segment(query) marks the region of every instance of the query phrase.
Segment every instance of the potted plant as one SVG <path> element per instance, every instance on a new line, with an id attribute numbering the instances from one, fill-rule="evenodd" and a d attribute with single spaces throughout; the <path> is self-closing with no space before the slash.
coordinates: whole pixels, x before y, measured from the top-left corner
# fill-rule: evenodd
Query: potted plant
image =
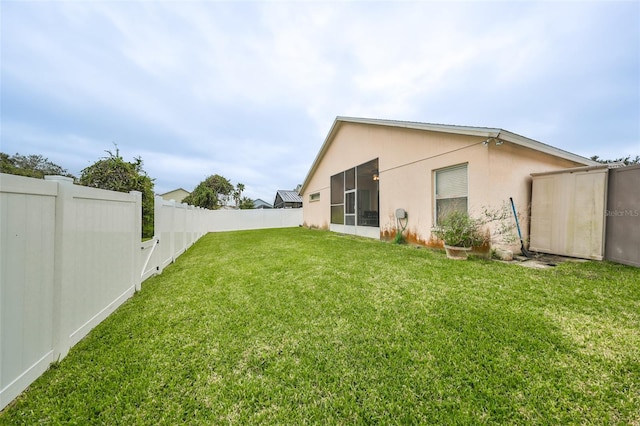
<path id="1" fill-rule="evenodd" d="M 459 211 L 454 211 L 445 215 L 439 222 L 438 226 L 432 231 L 435 236 L 443 241 L 445 250 L 448 258 L 457 260 L 466 259 L 469 251 L 474 247 L 480 246 L 486 242 L 486 237 L 481 228 L 481 222 L 471 217 L 467 212 Z"/>

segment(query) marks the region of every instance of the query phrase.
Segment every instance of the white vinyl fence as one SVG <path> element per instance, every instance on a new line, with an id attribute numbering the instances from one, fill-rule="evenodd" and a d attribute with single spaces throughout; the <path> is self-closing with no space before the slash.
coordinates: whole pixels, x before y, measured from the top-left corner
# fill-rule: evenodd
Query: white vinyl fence
<path id="1" fill-rule="evenodd" d="M 155 274 L 159 273 L 202 236 L 209 232 L 216 232 L 275 228 L 296 227 L 302 224 L 302 209 L 262 209 L 240 210 L 207 210 L 184 204 L 164 200 L 159 196 L 155 196 L 154 223 L 154 238 L 141 244 L 141 277 L 142 281 Z"/>
<path id="2" fill-rule="evenodd" d="M 141 243 L 141 196 L 140 192 L 122 193 L 78 186 L 66 177 L 49 177 L 45 180 L 0 174 L 0 409 L 2 409 L 44 372 L 52 362 L 63 358 L 75 344 L 133 294 L 149 276 L 159 273 L 207 232 L 299 226 L 302 222 L 302 209 L 229 211 L 209 211 L 155 197 L 155 238 Z"/>
<path id="3" fill-rule="evenodd" d="M 4 407 L 49 367 L 50 363 L 65 356 L 71 347 L 133 294 L 140 281 L 138 267 L 138 254 L 140 242 L 141 194 L 112 192 L 73 185 L 70 178 L 57 177 L 50 180 L 43 180 L 7 175 L 0 175 L 0 260 L 0 407 Z"/>
<path id="4" fill-rule="evenodd" d="M 207 221 L 211 211 L 184 204 L 163 200 L 161 196 L 156 196 L 154 202 L 154 238 L 141 244 L 140 269 L 141 281 L 145 280 L 151 276 L 162 272 L 165 267 L 171 263 L 201 237 L 209 231 Z"/>

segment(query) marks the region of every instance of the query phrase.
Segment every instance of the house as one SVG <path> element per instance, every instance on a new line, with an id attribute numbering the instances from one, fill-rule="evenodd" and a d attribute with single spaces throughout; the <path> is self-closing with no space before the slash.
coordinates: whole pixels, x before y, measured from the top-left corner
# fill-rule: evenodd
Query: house
<path id="1" fill-rule="evenodd" d="M 273 208 L 301 208 L 303 205 L 302 199 L 299 194 L 296 190 L 278 190 L 275 197 Z"/>
<path id="2" fill-rule="evenodd" d="M 445 212 L 462 209 L 475 216 L 486 209 L 499 209 L 513 198 L 520 217 L 524 216 L 521 225 L 525 241 L 528 235 L 528 213 L 531 196 L 531 174 L 575 167 L 597 165 L 594 161 L 501 129 L 360 118 L 337 117 L 311 167 L 300 190 L 304 202 L 303 219 L 305 226 L 380 239 L 391 239 L 400 231 L 408 242 L 424 245 L 439 245 L 432 236 L 432 229 Z M 519 248 L 519 243 L 509 248 Z"/>
<path id="3" fill-rule="evenodd" d="M 272 209 L 273 207 L 272 205 L 263 200 L 258 198 L 258 199 L 253 200 L 255 209 Z"/>
<path id="4" fill-rule="evenodd" d="M 191 193 L 182 188 L 178 188 L 178 189 L 173 190 L 160 195 L 163 199 L 168 201 L 170 200 L 174 200 L 179 203 L 183 201 L 189 194 Z"/>

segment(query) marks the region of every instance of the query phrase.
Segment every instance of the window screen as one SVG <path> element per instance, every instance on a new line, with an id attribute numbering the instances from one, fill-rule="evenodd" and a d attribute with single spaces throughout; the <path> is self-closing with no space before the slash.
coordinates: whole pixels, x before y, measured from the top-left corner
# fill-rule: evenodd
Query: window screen
<path id="1" fill-rule="evenodd" d="M 331 224 L 337 224 L 379 227 L 379 184 L 378 158 L 359 165 L 332 176 L 330 184 L 331 214 Z"/>
<path id="2" fill-rule="evenodd" d="M 344 172 L 331 176 L 331 204 L 344 204 Z"/>
<path id="3" fill-rule="evenodd" d="M 344 172 L 345 174 L 345 189 L 346 191 L 355 189 L 356 185 L 355 174 L 355 167 Z"/>
<path id="4" fill-rule="evenodd" d="M 331 223 L 336 224 L 344 224 L 344 177 L 345 173 L 343 172 L 331 176 L 331 196 L 330 194 L 331 202 Z"/>

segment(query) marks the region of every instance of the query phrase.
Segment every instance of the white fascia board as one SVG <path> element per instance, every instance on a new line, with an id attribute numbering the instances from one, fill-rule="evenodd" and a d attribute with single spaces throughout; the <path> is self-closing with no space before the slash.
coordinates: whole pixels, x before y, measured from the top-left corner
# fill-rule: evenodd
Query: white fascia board
<path id="1" fill-rule="evenodd" d="M 347 117 L 342 117 L 338 116 L 336 120 L 347 122 L 375 125 L 430 131 L 484 137 L 497 137 L 502 129 L 453 125 L 435 124 L 403 121 Z"/>
<path id="2" fill-rule="evenodd" d="M 534 150 L 565 159 L 587 166 L 595 166 L 600 165 L 600 163 L 567 151 L 530 139 L 511 132 L 502 130 L 497 138 L 506 141 Z"/>

